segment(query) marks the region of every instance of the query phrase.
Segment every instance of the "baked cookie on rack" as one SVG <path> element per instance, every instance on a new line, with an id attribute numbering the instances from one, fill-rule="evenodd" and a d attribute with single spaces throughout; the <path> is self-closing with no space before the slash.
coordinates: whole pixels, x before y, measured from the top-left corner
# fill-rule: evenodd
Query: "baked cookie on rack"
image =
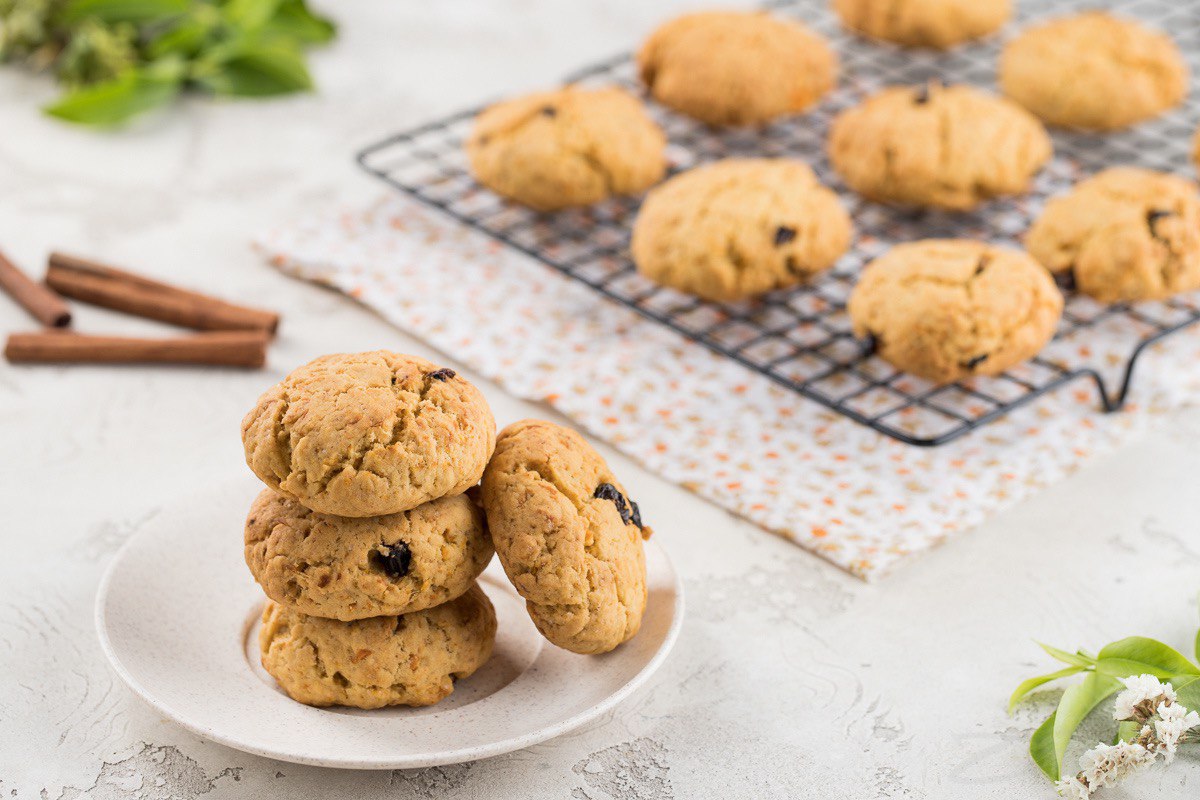
<path id="1" fill-rule="evenodd" d="M 483 513 L 467 493 L 436 499 L 405 512 L 375 517 L 355 518 L 337 517 L 316 513 L 267 489 L 260 494 L 251 507 L 245 525 L 245 561 L 267 597 L 305 614 L 347 621 L 376 616 L 405 614 L 446 603 L 467 591 L 492 558 L 493 549 Z"/>
<path id="2" fill-rule="evenodd" d="M 1108 169 L 1075 185 L 1066 195 L 1050 200 L 1025 237 L 1029 252 L 1053 273 L 1071 273 L 1076 288 L 1102 302 L 1150 300 L 1200 288 L 1200 195 L 1194 182 L 1177 176 L 1138 168 L 1122 167 Z"/>
<path id="3" fill-rule="evenodd" d="M 1004 25 L 1012 16 L 1012 0 L 858 0 L 834 0 L 833 7 L 846 27 L 864 36 L 909 47 L 944 49 L 991 34 Z"/>
<path id="4" fill-rule="evenodd" d="M 797 284 L 832 266 L 849 247 L 853 225 L 835 193 L 821 185 L 812 170 L 800 161 L 784 159 L 728 159 L 682 172 L 651 192 L 643 204 L 633 227 L 631 249 L 637 269 L 654 282 L 711 300 L 732 301 Z"/>
<path id="5" fill-rule="evenodd" d="M 900 370 L 941 384 L 974 376 L 997 374 L 1037 354 L 1052 337 L 1062 313 L 1063 298 L 1047 271 L 1025 253 L 969 240 L 926 240 L 898 245 L 867 265 L 849 300 L 848 310 L 856 336 L 872 338 L 877 354 Z"/>
<path id="6" fill-rule="evenodd" d="M 661 129 L 647 114 L 639 99 L 618 88 L 584 89 L 569 86 L 559 90 L 532 94 L 493 105 L 479 115 L 465 146 L 474 178 L 500 195 L 542 212 L 591 204 L 614 195 L 638 194 L 661 179 L 666 168 L 666 139 Z"/>
<path id="7" fill-rule="evenodd" d="M 455 680 L 470 676 L 491 657 L 496 631 L 494 607 L 477 584 L 465 593 L 444 605 L 399 616 L 383 616 L 348 622 L 308 616 L 268 599 L 264 610 L 259 638 L 262 666 L 293 700 L 316 707 L 339 705 L 370 709 L 396 705 L 423 706 L 436 703 L 453 693 Z"/>
<path id="8" fill-rule="evenodd" d="M 442 496 L 461 493 L 477 483 L 495 444 L 495 422 L 485 398 L 474 386 L 453 371 L 420 358 L 381 350 L 367 353 L 326 355 L 298 368 L 261 396 L 242 422 L 242 435 L 247 465 L 271 489 L 317 512 L 349 517 L 367 517 L 406 511 Z"/>
<path id="9" fill-rule="evenodd" d="M 929 86 L 887 88 L 837 116 L 832 126 L 828 146 L 833 166 L 852 189 L 873 201 L 966 211 L 993 197 L 1026 192 L 1033 177 L 1052 155 L 1052 142 L 1041 123 L 1018 105 L 968 86 Z"/>
<path id="10" fill-rule="evenodd" d="M 608 652 L 638 633 L 647 599 L 645 559 L 642 542 L 652 531 L 642 523 L 640 511 L 599 454 L 577 432 L 545 421 L 526 420 L 510 425 L 500 433 L 495 454 L 482 479 L 482 501 L 499 558 L 510 580 L 526 601 L 529 614 L 542 634 L 555 645 L 583 655 Z"/>
<path id="11" fill-rule="evenodd" d="M 835 85 L 838 71 L 837 57 L 825 40 L 802 24 L 763 12 L 719 11 L 687 14 L 667 22 L 654 31 L 643 44 L 636 57 L 640 76 L 654 98 L 664 105 L 708 124 L 720 126 L 741 126 L 763 124 L 782 116 L 798 113 L 812 106 Z"/>
<path id="12" fill-rule="evenodd" d="M 1028 28 L 1005 46 L 1000 59 L 999 78 L 1002 92 L 1050 124 L 1069 128 L 1104 131 L 1123 128 L 1158 115 L 1181 102 L 1187 92 L 1188 68 L 1179 50 L 1171 38 L 1131 20 L 1119 18 L 1098 10 L 1055 20 Z"/>

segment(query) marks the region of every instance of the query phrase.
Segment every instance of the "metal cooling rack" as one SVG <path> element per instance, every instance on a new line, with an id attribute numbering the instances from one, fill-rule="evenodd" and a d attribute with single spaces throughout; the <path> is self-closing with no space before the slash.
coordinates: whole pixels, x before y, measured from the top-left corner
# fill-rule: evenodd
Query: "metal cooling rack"
<path id="1" fill-rule="evenodd" d="M 831 169 L 823 148 L 831 118 L 883 86 L 938 80 L 994 88 L 999 41 L 968 45 L 948 54 L 906 51 L 857 39 L 844 33 L 823 0 L 791 0 L 773 5 L 777 13 L 797 17 L 832 41 L 843 62 L 840 87 L 811 112 L 756 130 L 715 130 L 650 103 L 650 111 L 667 132 L 673 171 L 731 156 L 787 156 L 804 160 L 840 195 L 854 217 L 858 242 L 834 268 L 812 283 L 739 304 L 715 304 L 659 287 L 637 274 L 629 256 L 630 230 L 639 204 L 637 199 L 614 199 L 589 208 L 544 215 L 508 203 L 478 186 L 469 176 L 463 146 L 478 107 L 393 136 L 362 151 L 357 160 L 367 171 L 419 200 L 581 282 L 605 296 L 853 420 L 911 445 L 932 446 L 948 442 L 1075 380 L 1093 384 L 1102 409 L 1115 412 L 1125 404 L 1138 358 L 1154 343 L 1200 320 L 1200 297 L 1184 295 L 1164 302 L 1106 306 L 1069 291 L 1061 325 L 1053 341 L 1040 356 L 1002 375 L 937 386 L 896 371 L 851 334 L 845 303 L 861 267 L 896 243 L 930 237 L 969 237 L 1015 246 L 1048 197 L 1063 192 L 1080 177 L 1108 166 L 1127 164 L 1191 174 L 1188 152 L 1200 102 L 1194 91 L 1183 106 L 1135 130 L 1104 136 L 1054 133 L 1056 155 L 1027 197 L 993 201 L 975 213 L 912 212 L 867 203 L 850 192 Z M 1173 33 L 1196 76 L 1200 74 L 1200 2 L 1169 0 L 1123 0 L 1106 6 Z M 623 55 L 577 72 L 566 80 L 588 86 L 619 85 L 641 93 L 631 57 Z M 1128 357 L 1117 364 L 1088 364 L 1086 339 L 1102 331 L 1128 343 Z M 1009 32 L 1039 17 L 1105 6 L 1093 0 L 1027 3 Z"/>

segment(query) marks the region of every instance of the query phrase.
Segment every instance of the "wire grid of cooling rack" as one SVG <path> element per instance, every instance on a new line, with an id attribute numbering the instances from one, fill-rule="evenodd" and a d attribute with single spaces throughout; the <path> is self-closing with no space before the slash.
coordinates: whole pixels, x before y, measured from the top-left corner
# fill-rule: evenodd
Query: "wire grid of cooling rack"
<path id="1" fill-rule="evenodd" d="M 800 19 L 832 41 L 842 61 L 840 87 L 809 113 L 754 130 L 715 130 L 650 103 L 650 111 L 667 132 L 672 173 L 729 156 L 795 157 L 808 162 L 826 184 L 837 190 L 855 218 L 856 245 L 835 267 L 811 283 L 743 303 L 718 305 L 657 286 L 637 274 L 629 255 L 630 230 L 640 201 L 626 197 L 548 216 L 506 202 L 478 186 L 468 172 L 463 146 L 478 107 L 390 137 L 361 151 L 357 160 L 366 170 L 395 187 L 650 318 L 843 415 L 901 441 L 922 447 L 943 444 L 1075 380 L 1093 382 L 1101 408 L 1111 412 L 1125 405 L 1137 359 L 1153 343 L 1200 320 L 1200 298 L 1187 295 L 1156 303 L 1102 305 L 1068 290 L 1065 311 L 1054 341 L 1038 357 L 997 377 L 976 377 L 954 385 L 934 385 L 896 371 L 852 335 L 844 304 L 863 265 L 898 242 L 937 237 L 968 237 L 1015 247 L 1046 200 L 1085 175 L 1121 163 L 1189 174 L 1189 150 L 1194 122 L 1200 115 L 1200 100 L 1194 92 L 1180 108 L 1135 129 L 1105 136 L 1054 133 L 1056 154 L 1026 197 L 996 200 L 969 214 L 895 209 L 863 201 L 844 186 L 830 167 L 823 147 L 832 117 L 883 86 L 937 81 L 994 87 L 999 40 L 969 45 L 946 54 L 903 50 L 855 38 L 843 31 L 823 0 L 786 0 L 771 7 L 778 13 Z M 1165 0 L 1123 0 L 1106 6 L 1173 33 L 1195 74 L 1200 74 L 1200 3 Z M 578 71 L 566 80 L 586 86 L 617 85 L 642 93 L 631 58 L 627 54 Z M 1036 18 L 1103 6 L 1092 0 L 1062 0 L 1052 3 L 1026 4 L 1009 31 Z M 1089 364 L 1081 339 L 1101 332 L 1120 339 L 1124 353 L 1117 363 Z"/>

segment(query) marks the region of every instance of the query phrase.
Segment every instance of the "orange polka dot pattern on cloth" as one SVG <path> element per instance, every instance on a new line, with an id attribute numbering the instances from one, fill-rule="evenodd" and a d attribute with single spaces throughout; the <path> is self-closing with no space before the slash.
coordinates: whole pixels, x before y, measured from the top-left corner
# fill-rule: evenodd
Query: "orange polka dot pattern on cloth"
<path id="1" fill-rule="evenodd" d="M 367 211 L 332 213 L 262 235 L 256 245 L 281 271 L 342 291 L 522 398 L 544 401 L 655 472 L 866 579 L 877 578 L 901 562 L 975 526 L 1002 509 L 1069 475 L 1083 463 L 1135 437 L 1156 411 L 1179 406 L 1200 393 L 1200 331 L 1182 334 L 1164 345 L 1170 357 L 1149 356 L 1139 365 L 1133 406 L 1125 414 L 1101 415 L 1091 386 L 1079 382 L 943 447 L 926 449 L 905 446 L 800 397 L 526 257 L 403 198 L 388 198 Z M 1109 366 L 1122 364 L 1131 337 L 1097 327 L 1086 337 L 1089 362 Z"/>

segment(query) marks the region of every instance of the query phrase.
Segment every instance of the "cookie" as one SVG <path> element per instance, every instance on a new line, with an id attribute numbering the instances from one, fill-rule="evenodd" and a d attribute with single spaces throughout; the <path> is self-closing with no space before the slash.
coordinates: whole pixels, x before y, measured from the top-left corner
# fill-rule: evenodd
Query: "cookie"
<path id="1" fill-rule="evenodd" d="M 666 166 L 666 138 L 657 124 L 648 116 L 639 100 L 619 88 L 588 90 L 569 87 L 560 90 L 533 94 L 492 105 L 479 115 L 465 146 L 471 170 L 477 181 L 501 195 L 542 212 L 591 204 L 614 195 L 638 194 L 662 179 Z"/>
<path id="2" fill-rule="evenodd" d="M 1053 336 L 1062 311 L 1063 299 L 1048 272 L 1027 254 L 968 240 L 926 240 L 898 245 L 866 267 L 849 300 L 848 310 L 856 336 L 873 338 L 878 355 L 902 371 L 942 384 L 974 376 L 997 374 L 1037 354 Z"/>
<path id="3" fill-rule="evenodd" d="M 632 257 L 639 271 L 654 282 L 711 300 L 732 301 L 803 282 L 833 265 L 849 246 L 852 235 L 851 220 L 833 192 L 821 186 L 811 169 L 800 161 L 782 159 L 729 159 L 693 169 L 674 177 L 648 195 L 634 224 L 631 247 Z"/>
<path id="4" fill-rule="evenodd" d="M 638 508 L 598 454 L 578 433 L 549 422 L 529 419 L 509 426 L 498 436 L 496 452 L 483 477 L 482 500 L 498 556 L 510 580 L 527 603 L 528 612 L 542 634 L 555 645 L 584 655 L 608 652 L 638 633 L 647 597 L 643 540 L 651 531 L 643 525 Z"/>
<path id="5" fill-rule="evenodd" d="M 383 616 L 348 622 L 309 616 L 268 599 L 263 612 L 259 641 L 263 667 L 292 699 L 311 706 L 341 705 L 369 709 L 395 705 L 424 706 L 436 703 L 453 693 L 455 681 L 470 676 L 490 658 L 495 640 L 496 618 L 492 604 L 476 584 L 463 595 L 443 605 L 400 616 Z"/>
<path id="6" fill-rule="evenodd" d="M 1158 299 L 1200 288 L 1200 197 L 1194 182 L 1177 176 L 1141 169 L 1124 167 L 1108 169 L 1076 185 L 1068 194 L 1050 200 L 1026 236 L 1026 246 L 1030 253 L 1053 273 L 1070 273 L 1077 289 L 1103 302 Z"/>
<path id="7" fill-rule="evenodd" d="M 482 511 L 466 493 L 437 499 L 405 512 L 377 517 L 351 518 L 323 515 L 265 489 L 253 503 L 245 524 L 245 561 L 267 597 L 305 614 L 347 621 L 375 616 L 406 614 L 445 603 L 466 592 L 491 560 L 493 549 Z"/>
<path id="8" fill-rule="evenodd" d="M 872 0 L 833 0 L 834 9 L 846 27 L 864 36 L 909 47 L 944 49 L 991 34 L 1004 25 L 1012 16 L 1012 0 Z"/>
<path id="9" fill-rule="evenodd" d="M 367 517 L 406 511 L 439 497 L 459 493 L 476 484 L 494 447 L 495 423 L 483 394 L 461 376 L 418 357 L 377 351 L 323 356 L 298 369 L 265 393 L 242 421 L 242 435 L 247 465 L 273 490 L 317 512 L 349 517 Z"/>
<path id="10" fill-rule="evenodd" d="M 968 210 L 995 196 L 1027 192 L 1033 176 L 1051 157 L 1053 144 L 1039 121 L 1017 105 L 967 86 L 942 86 L 934 84 L 915 88 L 895 87 L 884 90 L 838 116 L 832 125 L 828 147 L 833 166 L 852 189 L 872 200 L 894 204 Z"/>
<path id="11" fill-rule="evenodd" d="M 1178 48 L 1169 37 L 1134 22 L 1097 11 L 1061 18 L 1025 30 L 1005 47 L 1000 58 L 999 79 L 1003 92 L 1049 124 L 1070 128 L 1102 131 L 1123 128 L 1158 115 L 1181 102 L 1187 91 L 1188 69 Z"/>
<path id="12" fill-rule="evenodd" d="M 822 38 L 799 23 L 760 12 L 694 12 L 667 22 L 652 33 L 640 48 L 636 58 L 641 78 L 658 103 L 714 126 L 757 125 L 810 108 L 836 84 L 838 67 L 836 54 Z"/>

